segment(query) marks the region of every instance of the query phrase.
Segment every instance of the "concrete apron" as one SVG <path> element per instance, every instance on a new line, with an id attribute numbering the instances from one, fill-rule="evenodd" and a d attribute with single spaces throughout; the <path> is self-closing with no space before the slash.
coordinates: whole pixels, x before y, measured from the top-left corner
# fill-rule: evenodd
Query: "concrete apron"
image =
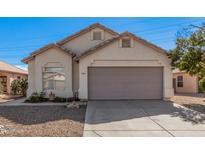
<path id="1" fill-rule="evenodd" d="M 140 101 L 101 101 L 89 102 L 87 108 L 85 121 L 84 132 L 83 136 L 86 137 L 143 137 L 163 137 L 186 136 L 205 136 L 205 125 L 204 123 L 205 115 L 195 111 L 179 106 L 177 106 L 170 102 L 160 101 L 152 100 L 154 101 L 148 101 L 142 100 Z"/>

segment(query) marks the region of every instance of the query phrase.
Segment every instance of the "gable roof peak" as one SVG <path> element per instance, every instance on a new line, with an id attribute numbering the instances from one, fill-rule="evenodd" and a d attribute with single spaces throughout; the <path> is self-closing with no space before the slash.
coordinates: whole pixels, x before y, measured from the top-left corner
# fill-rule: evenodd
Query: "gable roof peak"
<path id="1" fill-rule="evenodd" d="M 135 36 L 136 37 L 134 34 L 128 31 L 126 31 L 120 34 L 122 36 L 128 35 L 131 36 Z"/>
<path id="2" fill-rule="evenodd" d="M 57 48 L 72 56 L 72 57 L 76 55 L 75 54 L 69 50 L 63 47 L 58 45 L 59 44 L 53 43 L 49 43 L 51 44 L 48 44 L 33 52 L 27 57 L 23 59 L 22 58 L 22 62 L 27 63 L 37 55 L 45 51 L 46 51 L 51 48 Z"/>
<path id="3" fill-rule="evenodd" d="M 90 25 L 91 26 L 98 26 L 103 25 L 98 22 L 97 22 Z"/>
<path id="4" fill-rule="evenodd" d="M 141 38 L 130 32 L 126 31 L 109 39 L 103 42 L 96 45 L 97 46 L 91 47 L 91 48 L 87 50 L 79 56 L 78 57 L 78 61 L 81 58 L 86 56 L 100 49 L 105 47 L 115 41 L 123 37 L 123 36 L 127 36 L 131 37 L 135 40 L 143 44 L 144 45 L 149 47 L 162 54 L 167 56 L 167 54 L 166 50 L 165 50 L 160 47 L 149 42 L 144 39 Z"/>
<path id="5" fill-rule="evenodd" d="M 125 33 L 123 34 L 131 33 L 128 31 L 126 31 L 121 34 Z"/>
<path id="6" fill-rule="evenodd" d="M 128 31 L 126 31 L 124 32 L 120 34 L 119 33 L 119 37 L 128 36 L 134 38 L 138 38 L 136 35 Z"/>
<path id="7" fill-rule="evenodd" d="M 94 23 L 87 27 L 74 34 L 67 37 L 57 42 L 57 44 L 61 46 L 62 45 L 63 45 L 68 42 L 88 32 L 95 28 L 100 28 L 113 35 L 119 35 L 118 33 L 111 29 L 99 23 Z"/>

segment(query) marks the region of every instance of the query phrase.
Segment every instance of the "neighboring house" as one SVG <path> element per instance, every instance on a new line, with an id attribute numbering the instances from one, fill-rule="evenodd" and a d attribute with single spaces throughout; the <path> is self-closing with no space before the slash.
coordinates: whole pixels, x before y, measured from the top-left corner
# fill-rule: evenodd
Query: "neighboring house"
<path id="1" fill-rule="evenodd" d="M 12 92 L 11 93 L 11 88 L 10 86 L 12 81 L 16 79 L 25 78 L 27 78 L 28 73 L 26 72 L 28 71 L 23 70 L 11 65 L 6 63 L 2 61 L 0 61 L 0 81 L 3 86 L 3 93 L 6 94 L 11 94 Z"/>
<path id="2" fill-rule="evenodd" d="M 28 96 L 35 92 L 45 91 L 48 95 L 51 91 L 58 96 L 65 97 L 72 97 L 78 95 L 79 98 L 85 100 L 112 100 L 147 99 L 168 99 L 174 95 L 174 91 L 172 85 L 172 73 L 170 64 L 171 60 L 169 59 L 165 50 L 138 37 L 131 33 L 127 32 L 120 34 L 98 23 L 90 26 L 54 44 L 50 44 L 30 54 L 30 56 L 22 60 L 23 62 L 28 64 L 29 73 L 28 78 L 29 83 Z"/>
<path id="3" fill-rule="evenodd" d="M 197 93 L 199 92 L 199 88 L 198 84 L 199 86 L 198 77 L 196 76 L 192 76 L 187 73 L 184 71 L 180 71 L 179 69 L 175 69 L 174 71 L 173 69 L 173 85 L 175 93 Z"/>

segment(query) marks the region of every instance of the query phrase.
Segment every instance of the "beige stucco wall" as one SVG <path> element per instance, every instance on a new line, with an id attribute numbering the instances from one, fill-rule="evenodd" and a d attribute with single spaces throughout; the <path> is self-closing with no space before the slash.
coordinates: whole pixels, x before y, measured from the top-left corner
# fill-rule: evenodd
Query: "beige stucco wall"
<path id="1" fill-rule="evenodd" d="M 79 37 L 76 38 L 70 41 L 63 45 L 63 47 L 64 47 L 74 52 L 78 55 L 79 55 L 88 49 L 108 39 L 112 37 L 113 37 L 113 35 L 99 28 L 96 28 L 92 30 L 91 31 L 84 34 Z M 95 31 L 102 31 L 103 36 L 103 40 L 92 40 L 92 33 Z"/>
<path id="2" fill-rule="evenodd" d="M 75 52 L 76 55 L 79 55 L 84 52 L 88 49 L 104 41 L 113 37 L 114 35 L 111 34 L 99 28 L 96 28 L 70 41 L 63 45 L 63 47 L 72 51 Z M 73 92 L 77 92 L 79 89 L 79 63 L 73 61 L 73 71 L 72 69 L 73 75 Z M 92 40 L 92 36 L 94 31 L 101 31 L 102 33 L 102 40 Z"/>
<path id="3" fill-rule="evenodd" d="M 88 99 L 88 84 L 87 86 L 88 74 L 87 69 L 88 67 L 97 66 L 108 66 L 106 67 L 113 66 L 119 67 L 128 66 L 147 66 L 151 67 L 158 66 L 163 67 L 164 72 L 163 79 L 163 91 L 164 99 L 168 99 L 174 95 L 174 91 L 172 85 L 172 74 L 171 70 L 170 59 L 168 59 L 166 55 L 159 53 L 148 47 L 138 42 L 134 41 L 134 43 L 133 48 L 119 48 L 119 41 L 116 41 L 110 45 L 88 56 L 81 59 L 80 58 L 79 69 L 79 95 L 80 99 Z"/>
<path id="4" fill-rule="evenodd" d="M 198 78 L 195 76 L 190 76 L 189 74 L 185 73 L 174 73 L 173 76 L 174 79 L 175 77 L 176 81 L 176 93 L 198 93 Z M 183 76 L 183 87 L 177 87 L 177 76 Z"/>
<path id="5" fill-rule="evenodd" d="M 34 60 L 30 61 L 29 60 L 28 67 L 29 77 L 28 75 L 29 83 L 29 88 L 27 93 L 27 97 L 31 95 L 34 92 L 40 92 L 44 89 L 43 88 L 42 71 L 45 66 L 50 66 L 57 67 L 61 66 L 64 68 L 65 74 L 65 79 L 66 77 L 65 84 L 65 89 L 64 91 L 60 91 L 52 90 L 52 92 L 56 94 L 56 96 L 65 97 L 71 97 L 73 96 L 72 87 L 72 56 L 56 48 L 52 48 L 36 56 Z M 50 91 L 46 91 L 47 95 L 48 93 L 49 95 Z"/>
<path id="6" fill-rule="evenodd" d="M 12 94 L 11 87 L 10 87 L 13 80 L 16 80 L 18 77 L 23 78 L 27 78 L 27 75 L 15 73 L 9 72 L 0 72 L 0 76 L 6 76 L 7 78 L 7 94 Z"/>
<path id="7" fill-rule="evenodd" d="M 35 59 L 32 60 L 28 62 L 28 86 L 27 95 L 28 97 L 31 96 L 32 93 L 35 92 L 36 92 L 35 79 Z"/>
<path id="8" fill-rule="evenodd" d="M 72 76 L 73 80 L 73 92 L 78 92 L 79 88 L 79 63 L 74 60 L 73 61 L 72 65 L 73 65 L 72 75 L 73 77 Z"/>

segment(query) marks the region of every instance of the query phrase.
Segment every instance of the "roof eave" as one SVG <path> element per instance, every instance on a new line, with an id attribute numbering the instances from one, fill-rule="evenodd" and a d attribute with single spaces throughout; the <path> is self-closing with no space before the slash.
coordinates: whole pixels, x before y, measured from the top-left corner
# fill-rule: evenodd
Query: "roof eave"
<path id="1" fill-rule="evenodd" d="M 26 64 L 29 64 L 27 63 L 35 57 L 30 56 L 28 57 L 23 59 L 20 61 Z"/>
<path id="2" fill-rule="evenodd" d="M 146 46 L 148 46 L 157 51 L 167 56 L 168 56 L 168 54 L 166 50 L 161 48 L 161 47 L 158 46 L 148 41 L 137 36 L 132 33 L 128 32 L 126 32 L 121 35 L 128 35 L 135 39 L 135 40 L 140 42 Z"/>
<path id="3" fill-rule="evenodd" d="M 29 61 L 35 58 L 35 56 L 36 56 L 47 50 L 49 50 L 51 48 L 56 48 L 72 56 L 72 57 L 76 55 L 75 54 L 68 50 L 66 50 L 56 44 L 51 44 L 47 45 L 43 47 L 38 50 L 31 53 L 31 55 L 21 60 L 23 63 L 28 64 Z"/>
<path id="4" fill-rule="evenodd" d="M 0 70 L 0 72 L 11 73 L 19 74 L 24 75 L 28 75 L 28 73 L 26 71 L 25 73 L 21 72 L 11 71 L 4 70 Z"/>

